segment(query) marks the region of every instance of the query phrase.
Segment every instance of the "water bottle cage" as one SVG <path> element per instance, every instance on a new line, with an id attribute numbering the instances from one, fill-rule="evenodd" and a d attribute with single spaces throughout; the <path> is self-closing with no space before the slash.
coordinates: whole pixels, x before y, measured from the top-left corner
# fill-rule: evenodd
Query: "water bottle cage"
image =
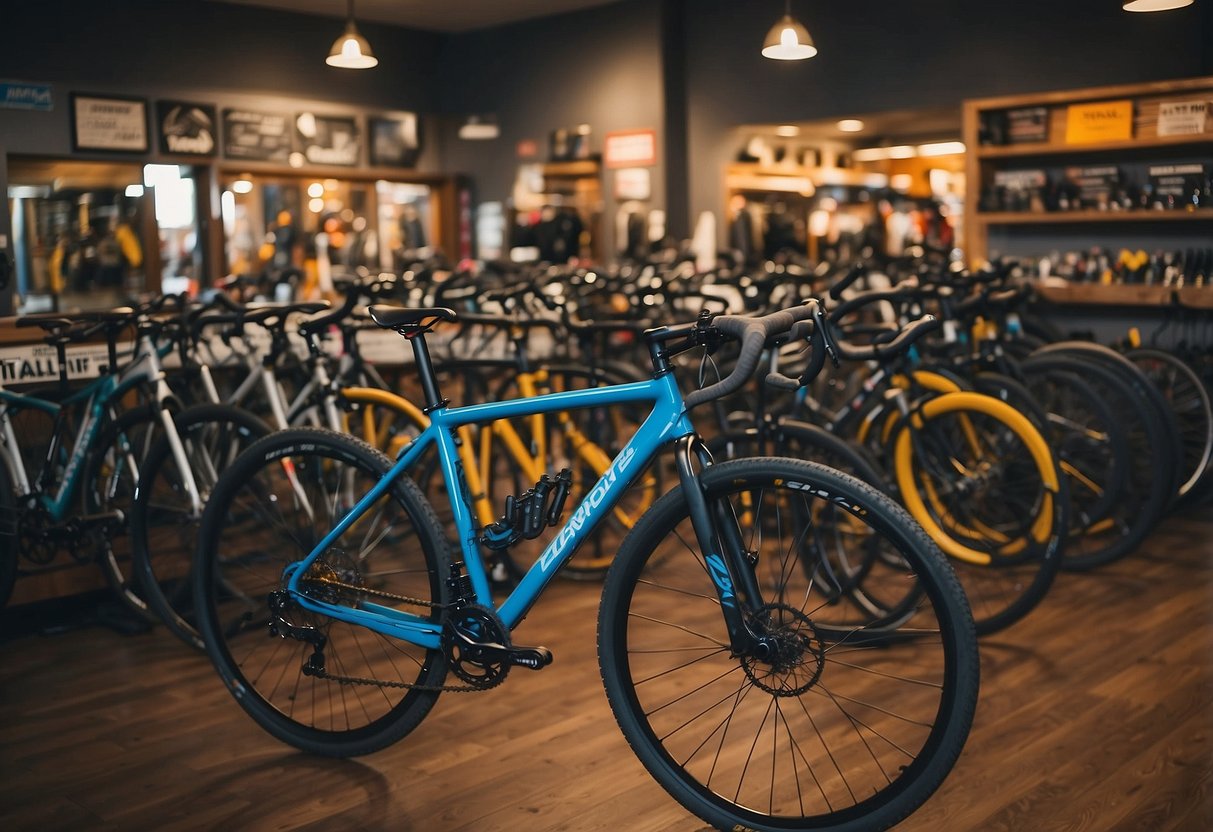
<path id="1" fill-rule="evenodd" d="M 517 498 L 512 495 L 506 497 L 505 511 L 501 519 L 485 528 L 481 540 L 488 549 L 498 550 L 507 548 L 521 539 L 534 539 L 547 527 L 558 523 L 571 487 L 571 471 L 565 467 L 554 478 L 544 473 L 536 485 Z"/>

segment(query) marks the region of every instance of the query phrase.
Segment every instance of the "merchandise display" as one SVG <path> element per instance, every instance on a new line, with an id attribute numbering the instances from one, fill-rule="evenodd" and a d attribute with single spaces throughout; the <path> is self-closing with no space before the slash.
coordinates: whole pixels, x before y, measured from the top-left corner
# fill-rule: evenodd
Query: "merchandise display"
<path id="1" fill-rule="evenodd" d="M 2 829 L 384 829 L 843 832 L 1068 828 L 1186 831 L 1213 827 L 1208 727 L 1213 472 L 1213 1 L 890 6 L 870 21 L 844 5 L 716 0 L 428 4 L 187 0 L 169 5 L 46 1 L 7 7 L 0 39 L 0 589 Z"/>

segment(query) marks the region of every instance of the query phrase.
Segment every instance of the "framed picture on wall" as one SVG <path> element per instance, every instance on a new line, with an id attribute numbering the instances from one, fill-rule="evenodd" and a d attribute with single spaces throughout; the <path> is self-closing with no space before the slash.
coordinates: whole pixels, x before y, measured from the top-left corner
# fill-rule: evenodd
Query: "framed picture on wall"
<path id="1" fill-rule="evenodd" d="M 322 165 L 357 166 L 360 158 L 360 136 L 356 119 L 348 116 L 325 116 L 303 111 L 297 115 L 295 121 L 296 139 L 308 163 Z"/>
<path id="2" fill-rule="evenodd" d="M 284 114 L 239 108 L 228 108 L 223 111 L 223 154 L 229 159 L 286 163 L 291 156 L 292 136 L 289 129 L 290 117 Z"/>
<path id="3" fill-rule="evenodd" d="M 73 93 L 71 98 L 72 145 L 74 151 L 103 151 L 145 153 L 149 151 L 149 141 L 146 100 L 132 97 Z"/>
<path id="4" fill-rule="evenodd" d="M 156 104 L 156 127 L 160 152 L 167 154 L 211 156 L 217 154 L 217 115 L 215 105 L 171 100 L 159 100 Z"/>
<path id="5" fill-rule="evenodd" d="M 421 150 L 421 128 L 418 116 L 413 113 L 403 113 L 388 117 L 370 117 L 369 122 L 370 143 L 369 141 L 370 160 L 371 166 L 401 167 L 411 168 L 416 166 Z"/>

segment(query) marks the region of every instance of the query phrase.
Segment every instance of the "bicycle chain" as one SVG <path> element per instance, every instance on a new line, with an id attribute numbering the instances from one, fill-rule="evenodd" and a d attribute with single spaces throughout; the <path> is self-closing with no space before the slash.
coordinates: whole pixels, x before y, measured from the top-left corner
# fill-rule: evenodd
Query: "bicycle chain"
<path id="1" fill-rule="evenodd" d="M 310 674 L 313 678 L 336 682 L 342 685 L 357 685 L 436 692 L 460 693 L 465 692 L 477 692 L 490 689 L 501 682 L 504 678 L 499 678 L 492 684 L 483 686 L 465 685 L 428 685 L 331 674 L 326 670 L 313 669 Z M 325 577 L 308 579 L 308 582 L 354 591 L 414 605 L 436 609 L 443 609 L 445 605 L 380 590 L 346 583 Z"/>

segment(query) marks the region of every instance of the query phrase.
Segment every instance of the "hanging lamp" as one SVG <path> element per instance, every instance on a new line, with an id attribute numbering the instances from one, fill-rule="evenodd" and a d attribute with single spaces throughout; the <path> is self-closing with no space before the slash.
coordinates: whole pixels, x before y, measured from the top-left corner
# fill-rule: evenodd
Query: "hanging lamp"
<path id="1" fill-rule="evenodd" d="M 497 139 L 500 134 L 500 128 L 494 116 L 473 115 L 468 116 L 466 122 L 458 129 L 458 138 L 465 140 L 490 140 Z"/>
<path id="2" fill-rule="evenodd" d="M 354 0 L 347 0 L 347 21 L 344 33 L 335 40 L 326 61 L 328 65 L 341 68 L 354 69 L 368 69 L 378 65 L 378 59 L 373 55 L 369 43 L 357 30 L 354 17 Z"/>
<path id="3" fill-rule="evenodd" d="M 1123 0 L 1121 9 L 1131 12 L 1150 12 L 1170 10 L 1185 7 L 1192 4 L 1195 0 Z"/>
<path id="4" fill-rule="evenodd" d="M 768 58 L 778 60 L 801 60 L 813 57 L 819 52 L 805 26 L 790 15 L 790 0 L 785 0 L 785 14 L 769 31 L 764 41 L 762 55 Z"/>

